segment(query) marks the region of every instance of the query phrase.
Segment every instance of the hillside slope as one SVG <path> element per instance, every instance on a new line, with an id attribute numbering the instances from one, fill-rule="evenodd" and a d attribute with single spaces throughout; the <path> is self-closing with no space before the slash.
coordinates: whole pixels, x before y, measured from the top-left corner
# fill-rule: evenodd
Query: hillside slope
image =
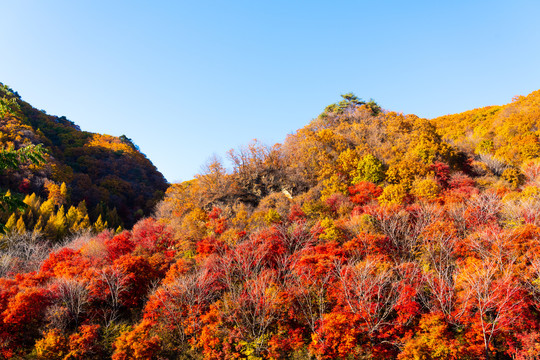
<path id="1" fill-rule="evenodd" d="M 64 205 L 68 209 L 71 205 L 76 206 L 84 200 L 88 209 L 91 222 L 96 221 L 99 216 L 111 227 L 131 227 L 137 219 L 149 214 L 168 186 L 164 177 L 127 137 L 116 137 L 81 131 L 77 125 L 63 117 L 52 116 L 34 108 L 6 86 L 0 86 L 0 146 L 6 148 L 12 147 L 16 149 L 29 144 L 42 144 L 48 153 L 46 163 L 41 166 L 32 166 L 3 173 L 0 178 L 0 187 L 10 189 L 13 193 L 34 194 L 44 199 L 51 198 L 64 182 L 68 191 L 59 199 L 55 199 L 55 206 Z M 33 224 L 27 224 L 28 229 Z"/>
<path id="2" fill-rule="evenodd" d="M 532 93 L 527 96 L 516 96 L 511 103 L 501 106 L 491 106 L 462 113 L 440 117 L 433 120 L 445 140 L 450 141 L 461 149 L 476 157 L 493 158 L 503 162 L 505 167 L 519 167 L 528 160 L 538 158 L 540 154 L 540 147 L 538 140 L 540 133 L 540 90 Z"/>
<path id="3" fill-rule="evenodd" d="M 383 110 L 374 102 L 364 102 L 351 94 L 326 108 L 320 116 L 279 144 L 269 147 L 256 142 L 230 152 L 232 172 L 217 160 L 208 163 L 204 172 L 191 181 L 171 185 L 151 218 L 142 219 L 129 231 L 81 235 L 58 248 L 39 248 L 28 233 L 16 230 L 4 236 L 6 247 L 0 248 L 0 356 L 17 359 L 303 359 L 534 359 L 540 357 L 540 158 L 538 149 L 539 91 L 506 105 L 484 108 L 430 120 Z"/>

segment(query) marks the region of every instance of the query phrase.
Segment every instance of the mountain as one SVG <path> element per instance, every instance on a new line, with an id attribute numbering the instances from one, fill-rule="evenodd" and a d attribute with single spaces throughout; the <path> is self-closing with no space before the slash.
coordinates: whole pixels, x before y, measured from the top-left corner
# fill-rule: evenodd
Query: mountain
<path id="1" fill-rule="evenodd" d="M 115 228 L 120 226 L 129 228 L 140 218 L 151 213 L 156 203 L 162 196 L 168 185 L 163 176 L 130 139 L 125 136 L 117 137 L 83 131 L 74 123 L 66 118 L 46 114 L 43 110 L 39 110 L 22 100 L 18 94 L 4 85 L 0 84 L 0 131 L 2 135 L 0 139 L 0 146 L 4 148 L 20 148 L 29 144 L 42 144 L 47 153 L 46 162 L 40 166 L 33 165 L 2 173 L 0 177 L 0 186 L 14 193 L 30 194 L 34 193 L 44 200 L 56 196 L 60 187 L 64 182 L 67 192 L 55 200 L 55 206 L 75 207 L 83 201 L 88 209 L 91 222 L 96 221 L 101 214 L 102 221 L 108 221 L 108 225 Z"/>
<path id="2" fill-rule="evenodd" d="M 443 116 L 432 120 L 443 138 L 469 154 L 477 160 L 483 162 L 488 166 L 492 159 L 499 161 L 504 169 L 513 168 L 518 168 L 527 162 L 540 156 L 540 146 L 538 140 L 540 133 L 540 90 L 532 93 L 527 96 L 516 96 L 510 104 L 499 106 L 491 106 L 473 110 L 458 114 Z M 501 172 L 494 168 L 490 169 L 496 173 Z"/>
<path id="3" fill-rule="evenodd" d="M 172 202 L 175 214 L 182 213 L 177 207 L 209 209 L 216 206 L 230 210 L 241 205 L 253 211 L 265 204 L 267 199 L 289 195 L 303 204 L 311 196 L 313 201 L 324 200 L 335 193 L 348 194 L 348 188 L 364 180 L 378 183 L 385 188 L 384 199 L 398 203 L 421 190 L 418 186 L 432 180 L 443 186 L 453 176 L 469 176 L 485 188 L 501 186 L 519 187 L 528 179 L 540 156 L 540 90 L 526 96 L 515 97 L 511 104 L 500 106 L 492 106 L 428 120 L 412 115 L 405 115 L 389 111 L 382 111 L 374 102 L 366 103 L 347 93 L 341 102 L 328 106 L 324 112 L 305 127 L 288 136 L 284 143 L 269 147 L 256 141 L 243 148 L 230 151 L 228 155 L 233 164 L 233 171 L 228 173 L 220 162 L 209 163 L 204 173 L 198 175 L 195 180 L 170 186 L 164 203 Z"/>
<path id="4" fill-rule="evenodd" d="M 540 146 L 539 141 L 540 91 L 501 106 L 493 106 L 427 120 L 382 109 L 378 104 L 347 94 L 281 143 L 270 147 L 256 142 L 229 152 L 232 170 L 214 158 L 195 179 L 170 186 L 150 217 L 139 220 L 131 230 L 77 233 L 58 245 L 36 241 L 40 231 L 26 232 L 26 220 L 50 213 L 43 231 L 53 233 L 59 219 L 77 217 L 84 207 L 71 208 L 64 216 L 60 200 L 77 195 L 70 180 L 71 195 L 61 183 L 69 171 L 30 166 L 15 172 L 29 178 L 29 186 L 45 181 L 47 200 L 36 204 L 36 195 L 24 199 L 28 207 L 11 216 L 0 249 L 0 356 L 11 359 L 292 359 L 531 359 L 540 357 Z M 66 166 L 75 173 L 105 166 L 80 154 L 114 151 L 119 157 L 138 154 L 128 139 L 81 133 L 71 122 L 27 108 L 14 93 L 3 98 L 4 119 L 12 121 L 21 139 L 46 144 L 59 167 Z"/>

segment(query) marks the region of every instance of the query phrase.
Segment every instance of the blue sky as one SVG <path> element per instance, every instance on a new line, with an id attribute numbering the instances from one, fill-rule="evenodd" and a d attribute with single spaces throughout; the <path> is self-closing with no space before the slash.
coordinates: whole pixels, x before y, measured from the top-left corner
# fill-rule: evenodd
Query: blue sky
<path id="1" fill-rule="evenodd" d="M 329 1 L 146 1 L 0 0 L 0 81 L 10 86 L 34 106 L 56 115 L 64 115 L 88 131 L 129 136 L 171 182 L 189 180 L 214 153 L 225 158 L 227 150 L 244 145 L 256 138 L 268 144 L 282 142 L 286 135 L 305 125 L 329 104 L 339 100 L 339 95 L 351 91 L 361 98 L 376 100 L 383 108 L 430 118 L 493 104 L 509 103 L 514 95 L 525 95 L 540 88 L 540 1 Z"/>

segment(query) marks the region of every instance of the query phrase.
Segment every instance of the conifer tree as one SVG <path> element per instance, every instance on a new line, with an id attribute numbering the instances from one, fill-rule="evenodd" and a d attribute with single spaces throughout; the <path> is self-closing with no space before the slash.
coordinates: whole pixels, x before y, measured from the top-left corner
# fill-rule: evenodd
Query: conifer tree
<path id="1" fill-rule="evenodd" d="M 26 232 L 26 228 L 25 223 L 23 219 L 23 218 L 22 214 L 17 221 L 15 228 L 15 231 L 20 234 L 24 234 Z"/>
<path id="2" fill-rule="evenodd" d="M 16 226 L 17 221 L 16 212 L 12 213 L 5 225 L 5 229 L 8 231 L 12 231 Z"/>
<path id="3" fill-rule="evenodd" d="M 43 231 L 43 229 L 45 221 L 43 218 L 43 215 L 40 215 L 37 222 L 34 227 L 34 232 L 39 233 Z"/>
<path id="4" fill-rule="evenodd" d="M 108 228 L 108 226 L 107 221 L 103 222 L 102 217 L 100 214 L 96 222 L 94 223 L 94 227 L 95 231 L 99 233 L 103 231 Z"/>
<path id="5" fill-rule="evenodd" d="M 47 220 L 53 215 L 54 211 L 54 203 L 52 199 L 48 199 L 47 201 L 43 202 L 41 206 L 39 211 L 42 216 L 43 216 L 45 220 Z"/>

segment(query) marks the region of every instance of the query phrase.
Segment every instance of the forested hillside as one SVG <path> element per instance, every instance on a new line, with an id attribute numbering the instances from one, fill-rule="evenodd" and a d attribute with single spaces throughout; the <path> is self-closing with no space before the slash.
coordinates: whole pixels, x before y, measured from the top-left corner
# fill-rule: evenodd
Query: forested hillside
<path id="1" fill-rule="evenodd" d="M 34 108 L 8 87 L 0 84 L 0 147 L 18 149 L 31 144 L 41 144 L 46 151 L 46 160 L 41 163 L 4 171 L 0 175 L 0 187 L 20 196 L 28 206 L 23 212 L 3 212 L 0 217 L 7 226 L 20 232 L 36 230 L 41 232 L 50 240 L 56 240 L 87 227 L 93 226 L 100 230 L 107 227 L 115 229 L 132 226 L 137 220 L 150 213 L 155 205 L 162 197 L 167 185 L 163 176 L 126 136 L 116 137 L 81 131 L 77 125 L 63 117 L 52 116 Z"/>
<path id="2" fill-rule="evenodd" d="M 516 98 L 508 105 L 483 108 L 429 120 L 384 110 L 373 101 L 365 102 L 351 94 L 326 108 L 321 115 L 280 143 L 269 147 L 256 141 L 227 155 L 233 169 L 215 158 L 192 180 L 170 186 L 150 217 L 138 221 L 132 230 L 115 233 L 114 229 L 76 235 L 51 248 L 33 240 L 38 234 L 10 228 L 3 238 L 0 289 L 0 354 L 6 358 L 31 359 L 535 359 L 540 357 L 540 258 L 540 91 Z M 60 154 L 73 172 L 67 184 L 77 185 L 76 176 L 114 158 L 97 155 L 104 147 L 121 156 L 135 153 L 130 142 L 91 134 L 65 140 L 62 132 L 76 131 L 71 123 L 32 110 L 15 97 L 28 130 L 50 142 L 42 141 Z M 15 173 L 32 173 L 29 184 L 58 171 L 56 187 L 69 170 L 29 166 Z M 88 176 L 111 195 L 106 168 Z M 42 117 L 59 124 L 37 132 Z M 84 197 L 72 187 L 70 197 L 79 201 Z M 126 204 L 134 213 L 143 208 Z M 17 177 L 5 174 L 6 182 Z"/>

